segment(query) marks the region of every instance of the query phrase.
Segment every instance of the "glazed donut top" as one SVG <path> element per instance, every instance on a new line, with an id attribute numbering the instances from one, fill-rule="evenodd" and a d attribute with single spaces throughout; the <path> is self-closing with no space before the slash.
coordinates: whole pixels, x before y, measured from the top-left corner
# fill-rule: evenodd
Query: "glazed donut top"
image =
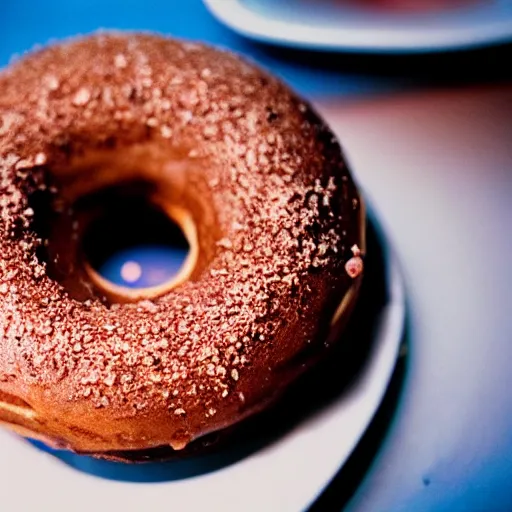
<path id="1" fill-rule="evenodd" d="M 115 448 L 138 449 L 167 443 L 178 449 L 199 436 L 226 426 L 261 407 L 304 368 L 311 355 L 323 350 L 335 311 L 356 282 L 344 269 L 354 246 L 364 247 L 361 202 L 334 136 L 308 105 L 292 94 L 285 85 L 234 55 L 198 45 L 147 35 L 103 34 L 44 49 L 21 59 L 0 74 L 0 389 L 29 403 L 40 417 L 60 418 L 90 434 L 86 442 L 68 432 L 59 434 L 76 450 L 105 450 L 113 447 L 106 433 L 115 433 Z M 188 212 L 197 232 L 198 258 L 188 280 L 154 298 L 115 304 L 75 270 L 64 249 L 52 249 L 48 226 L 62 217 L 73 219 L 75 204 L 83 196 L 124 182 L 149 182 L 154 197 Z"/>

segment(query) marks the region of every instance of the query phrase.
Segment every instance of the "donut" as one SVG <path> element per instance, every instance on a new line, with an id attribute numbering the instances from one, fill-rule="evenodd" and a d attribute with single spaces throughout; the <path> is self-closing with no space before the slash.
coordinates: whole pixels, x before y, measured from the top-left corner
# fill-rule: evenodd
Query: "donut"
<path id="1" fill-rule="evenodd" d="M 239 425 L 243 420 L 273 405 L 296 379 L 328 353 L 329 347 L 343 341 L 343 329 L 357 300 L 365 253 L 365 208 L 336 138 L 310 105 L 277 79 L 241 57 L 210 47 L 149 34 L 101 33 L 61 42 L 27 54 L 0 72 L 0 423 L 26 437 L 78 453 L 130 461 L 154 450 L 164 450 L 166 456 L 193 451 L 196 442 Z M 150 288 L 132 289 L 110 283 L 93 267 L 84 247 L 90 229 L 109 211 L 127 211 L 141 202 L 159 210 L 180 228 L 190 247 L 187 259 L 174 279 Z"/>

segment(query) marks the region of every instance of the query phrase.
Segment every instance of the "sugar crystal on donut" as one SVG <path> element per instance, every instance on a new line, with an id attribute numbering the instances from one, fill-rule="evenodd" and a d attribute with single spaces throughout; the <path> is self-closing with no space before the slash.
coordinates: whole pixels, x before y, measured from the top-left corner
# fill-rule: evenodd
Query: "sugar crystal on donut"
<path id="1" fill-rule="evenodd" d="M 229 52 L 152 35 L 101 34 L 61 43 L 32 53 L 0 72 L 0 394 L 27 403 L 25 414 L 15 416 L 0 406 L 0 421 L 45 441 L 99 457 L 131 460 L 134 454 L 168 447 L 167 457 L 176 451 L 193 452 L 197 440 L 231 427 L 276 402 L 284 390 L 327 352 L 330 341 L 342 338 L 342 330 L 357 299 L 362 273 L 350 276 L 345 269 L 356 245 L 364 256 L 364 207 L 334 135 L 309 105 L 272 76 Z M 174 279 L 149 289 L 129 289 L 112 284 L 94 269 L 83 246 L 89 229 L 112 209 L 125 208 L 135 200 L 159 209 L 181 228 L 191 247 L 186 261 Z"/>

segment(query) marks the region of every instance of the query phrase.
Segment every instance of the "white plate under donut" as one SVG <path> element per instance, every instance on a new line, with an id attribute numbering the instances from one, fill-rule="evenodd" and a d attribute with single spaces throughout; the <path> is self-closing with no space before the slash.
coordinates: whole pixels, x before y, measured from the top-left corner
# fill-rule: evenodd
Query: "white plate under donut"
<path id="1" fill-rule="evenodd" d="M 0 480 L 3 490 L 0 502 L 0 510 L 70 510 L 77 512 L 120 510 L 124 512 L 170 510 L 182 512 L 207 510 L 229 512 L 259 512 L 263 511 L 298 512 L 310 505 L 349 457 L 364 433 L 380 404 L 394 370 L 404 332 L 405 308 L 404 284 L 394 255 L 384 240 L 380 240 L 386 262 L 387 301 L 383 306 L 375 324 L 375 336 L 370 354 L 362 372 L 343 395 L 303 421 L 276 441 L 231 464 L 198 476 L 179 478 L 179 471 L 189 472 L 195 461 L 174 462 L 177 473 L 170 480 L 157 483 L 116 481 L 89 474 L 87 470 L 98 463 L 87 458 L 80 458 L 83 472 L 73 468 L 52 455 L 34 447 L 26 441 L 4 431 L 0 431 Z M 136 471 L 146 471 L 141 465 Z"/>

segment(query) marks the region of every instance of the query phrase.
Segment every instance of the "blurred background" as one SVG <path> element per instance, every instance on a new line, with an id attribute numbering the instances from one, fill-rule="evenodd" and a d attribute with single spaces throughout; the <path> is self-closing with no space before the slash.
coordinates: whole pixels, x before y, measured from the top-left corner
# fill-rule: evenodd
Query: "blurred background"
<path id="1" fill-rule="evenodd" d="M 279 76 L 315 104 L 339 136 L 356 177 L 400 257 L 407 282 L 411 319 L 408 365 L 398 381 L 394 381 L 382 408 L 353 457 L 321 494 L 311 510 L 496 512 L 512 510 L 512 408 L 510 366 L 512 359 L 512 273 L 509 262 L 512 243 L 512 0 L 207 0 L 142 1 L 138 0 L 5 0 L 0 3 L 0 67 L 7 65 L 11 58 L 41 44 L 102 29 L 145 30 L 221 45 L 246 55 Z"/>

